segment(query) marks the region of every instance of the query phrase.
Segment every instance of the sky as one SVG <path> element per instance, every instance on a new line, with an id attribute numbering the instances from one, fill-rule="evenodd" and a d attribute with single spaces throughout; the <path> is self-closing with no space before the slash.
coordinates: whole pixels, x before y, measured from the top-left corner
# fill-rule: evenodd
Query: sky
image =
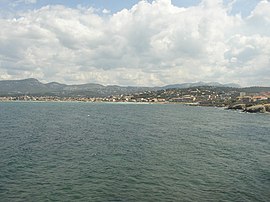
<path id="1" fill-rule="evenodd" d="M 270 86 L 270 0 L 143 0 L 79 0 L 75 1 L 61 0 L 0 0 L 0 80 L 36 78 L 43 82 L 49 82 L 54 81 L 68 84 L 97 83 L 105 85 L 142 86 L 159 86 L 178 83 L 203 81 L 208 82 L 235 83 L 245 86 Z"/>

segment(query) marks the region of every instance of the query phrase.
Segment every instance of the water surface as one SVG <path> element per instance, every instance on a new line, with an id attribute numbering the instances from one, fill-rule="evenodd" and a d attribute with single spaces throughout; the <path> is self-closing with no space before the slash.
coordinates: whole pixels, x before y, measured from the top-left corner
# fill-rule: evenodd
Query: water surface
<path id="1" fill-rule="evenodd" d="M 270 116 L 263 114 L 248 114 L 213 108 L 191 107 L 180 105 L 158 105 L 86 103 L 44 103 L 22 102 L 0 103 L 0 201 L 270 201 Z"/>

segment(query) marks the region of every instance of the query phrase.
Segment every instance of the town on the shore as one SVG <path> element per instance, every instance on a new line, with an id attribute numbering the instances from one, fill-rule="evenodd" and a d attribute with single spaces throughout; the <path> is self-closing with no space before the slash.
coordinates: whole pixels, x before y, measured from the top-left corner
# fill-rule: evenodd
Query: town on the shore
<path id="1" fill-rule="evenodd" d="M 83 96 L 67 97 L 63 96 L 41 95 L 28 95 L 8 96 L 0 97 L 0 101 L 25 101 L 56 102 L 54 101 L 61 102 L 120 102 L 143 103 L 156 103 L 169 104 L 167 103 L 175 104 L 179 103 L 188 105 L 193 106 L 205 106 L 224 107 L 228 109 L 242 110 L 248 112 L 270 112 L 270 91 L 263 92 L 263 91 L 250 90 L 240 91 L 244 89 L 238 88 L 219 87 L 209 86 L 202 86 L 200 87 L 194 87 L 182 89 L 166 89 L 154 91 L 148 91 L 140 92 L 129 94 L 113 95 L 105 97 L 91 97 Z"/>

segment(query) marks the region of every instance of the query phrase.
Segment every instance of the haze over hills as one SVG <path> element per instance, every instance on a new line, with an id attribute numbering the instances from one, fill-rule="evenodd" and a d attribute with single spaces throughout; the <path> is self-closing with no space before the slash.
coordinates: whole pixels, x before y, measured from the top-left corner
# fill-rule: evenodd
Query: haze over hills
<path id="1" fill-rule="evenodd" d="M 107 96 L 117 94 L 124 94 L 138 92 L 148 90 L 154 90 L 154 88 L 142 87 L 123 87 L 114 85 L 108 86 L 92 83 L 83 84 L 77 85 L 72 85 L 62 84 L 57 82 L 43 83 L 33 78 L 18 80 L 4 80 L 0 81 L 0 95 L 4 96 L 5 95 L 44 95 L 67 96 L 87 96 L 92 97 Z"/>
<path id="2" fill-rule="evenodd" d="M 161 88 L 167 89 L 174 88 L 187 88 L 199 86 L 208 86 L 225 87 L 229 87 L 240 88 L 241 86 L 237 84 L 233 83 L 223 84 L 216 82 L 197 82 L 193 83 L 189 83 L 175 84 L 167 85 Z"/>
<path id="3" fill-rule="evenodd" d="M 199 86 L 205 86 L 228 87 L 239 88 L 240 86 L 236 84 L 222 84 L 215 82 L 206 83 L 204 82 L 188 83 L 169 85 L 164 86 L 160 87 L 140 87 L 109 85 L 105 86 L 100 84 L 91 83 L 76 85 L 72 85 L 62 84 L 57 82 L 43 83 L 33 78 L 18 80 L 4 80 L 0 81 L 0 96 L 28 95 L 39 95 L 66 96 L 70 96 L 101 97 L 113 95 L 126 94 L 147 91 L 152 91 L 175 88 L 189 88 Z M 266 88 L 262 90 L 267 90 Z M 247 89 L 251 91 L 251 89 Z"/>

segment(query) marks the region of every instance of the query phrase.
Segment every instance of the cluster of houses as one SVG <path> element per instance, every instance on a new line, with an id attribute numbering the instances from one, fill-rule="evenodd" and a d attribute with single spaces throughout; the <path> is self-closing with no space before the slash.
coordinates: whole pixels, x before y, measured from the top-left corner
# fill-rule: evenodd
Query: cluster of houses
<path id="1" fill-rule="evenodd" d="M 236 98 L 238 102 L 240 102 L 244 104 L 260 102 L 266 102 L 270 103 L 270 92 L 265 92 L 258 94 L 248 95 L 244 92 L 240 92 L 240 95 Z"/>
<path id="2" fill-rule="evenodd" d="M 270 103 L 270 92 L 256 93 L 251 93 L 247 94 L 246 92 L 242 92 L 238 90 L 232 89 L 226 89 L 203 87 L 204 88 L 180 89 L 176 89 L 162 90 L 154 92 L 147 92 L 139 93 L 127 96 L 114 97 L 108 98 L 107 102 L 108 101 L 117 102 L 119 101 L 124 102 L 153 102 L 159 103 L 163 102 L 170 103 L 170 102 L 175 103 L 183 103 L 195 105 L 214 106 L 226 106 L 235 103 L 253 104 L 262 103 Z"/>
<path id="3" fill-rule="evenodd" d="M 69 97 L 47 96 L 32 96 L 28 95 L 11 97 L 0 97 L 0 101 L 68 101 L 95 102 L 137 102 L 160 103 L 183 103 L 195 105 L 214 106 L 224 106 L 228 105 L 232 103 L 241 103 L 245 104 L 256 103 L 270 103 L 270 92 L 248 94 L 245 92 L 240 92 L 239 90 L 231 89 L 212 88 L 206 87 L 200 87 L 202 88 L 178 89 L 173 89 L 154 91 L 148 91 L 126 95 L 118 95 L 106 97 Z"/>

